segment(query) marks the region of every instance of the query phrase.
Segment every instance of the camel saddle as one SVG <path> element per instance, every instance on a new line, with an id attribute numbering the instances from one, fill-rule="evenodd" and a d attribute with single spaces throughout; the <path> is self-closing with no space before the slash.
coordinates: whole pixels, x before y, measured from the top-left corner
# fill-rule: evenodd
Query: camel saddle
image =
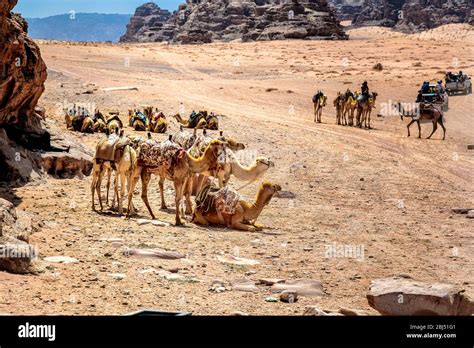
<path id="1" fill-rule="evenodd" d="M 185 149 L 190 149 L 193 145 L 195 141 L 196 137 L 191 133 L 183 131 L 177 131 L 172 137 L 172 141 L 179 145 Z"/>
<path id="2" fill-rule="evenodd" d="M 234 215 L 236 207 L 241 198 L 238 192 L 228 186 L 220 189 L 212 182 L 208 182 L 198 193 L 196 196 L 196 209 L 204 213 L 209 213 L 218 212 L 222 214 Z"/>
<path id="3" fill-rule="evenodd" d="M 125 137 L 120 137 L 115 134 L 113 134 L 108 137 L 101 139 L 98 144 L 96 149 L 96 153 L 94 158 L 97 160 L 114 162 L 116 153 L 117 150 L 121 150 L 127 145 L 132 143 L 130 139 Z"/>
<path id="4" fill-rule="evenodd" d="M 152 167 L 156 167 L 165 166 L 168 170 L 177 163 L 177 161 L 185 155 L 185 150 L 178 145 L 168 140 L 162 143 L 150 142 L 144 142 L 139 145 L 138 154 L 138 158 L 137 162 L 139 166 Z"/>
<path id="5" fill-rule="evenodd" d="M 111 115 L 111 116 L 107 118 L 107 125 L 114 120 L 116 120 L 119 124 L 121 129 L 122 127 L 123 129 L 123 124 L 121 120 L 118 115 L 114 114 Z"/>

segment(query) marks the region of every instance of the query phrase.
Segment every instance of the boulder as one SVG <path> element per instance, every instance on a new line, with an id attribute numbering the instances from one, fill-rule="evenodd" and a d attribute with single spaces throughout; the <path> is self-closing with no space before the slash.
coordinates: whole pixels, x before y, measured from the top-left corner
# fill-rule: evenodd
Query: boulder
<path id="1" fill-rule="evenodd" d="M 372 280 L 367 297 L 369 305 L 384 315 L 472 315 L 474 312 L 474 302 L 464 294 L 464 290 L 455 285 L 444 283 L 429 283 L 417 281 L 408 277 L 394 276 L 392 277 Z"/>

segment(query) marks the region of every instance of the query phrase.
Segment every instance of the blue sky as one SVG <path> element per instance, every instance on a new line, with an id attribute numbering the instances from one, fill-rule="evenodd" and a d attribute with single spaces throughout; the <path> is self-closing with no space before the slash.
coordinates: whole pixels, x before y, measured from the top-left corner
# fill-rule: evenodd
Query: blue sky
<path id="1" fill-rule="evenodd" d="M 149 2 L 149 0 L 19 0 L 13 11 L 21 13 L 24 17 L 31 18 L 40 18 L 53 15 L 70 13 L 71 9 L 77 13 L 83 12 L 88 13 L 95 13 L 133 14 L 136 8 L 144 3 Z M 183 0 L 155 0 L 154 2 L 161 7 L 172 11 L 176 9 L 180 3 L 186 2 Z"/>

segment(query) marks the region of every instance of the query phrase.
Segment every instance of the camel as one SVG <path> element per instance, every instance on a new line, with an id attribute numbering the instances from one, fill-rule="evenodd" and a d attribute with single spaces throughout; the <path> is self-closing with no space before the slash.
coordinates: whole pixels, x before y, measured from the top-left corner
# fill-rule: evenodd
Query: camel
<path id="1" fill-rule="evenodd" d="M 209 185 L 204 186 L 196 198 L 196 207 L 193 214 L 192 222 L 201 225 L 206 226 L 210 224 L 220 225 L 240 230 L 252 232 L 262 230 L 264 226 L 256 224 L 256 220 L 259 216 L 264 208 L 270 201 L 276 192 L 281 191 L 281 186 L 266 182 L 261 185 L 256 197 L 255 202 L 251 203 L 247 202 L 240 198 L 237 192 L 232 190 L 228 187 L 218 189 Z"/>
<path id="2" fill-rule="evenodd" d="M 168 125 L 168 122 L 165 115 L 164 116 L 163 112 L 158 112 L 158 111 L 157 107 L 154 112 L 148 110 L 149 116 L 145 113 L 150 121 L 149 122 L 149 128 L 148 126 L 149 131 L 156 133 L 166 133 Z"/>
<path id="3" fill-rule="evenodd" d="M 105 132 L 105 131 L 107 128 L 106 121 L 104 115 L 98 110 L 95 111 L 94 120 L 94 124 L 93 128 L 94 132 Z"/>
<path id="4" fill-rule="evenodd" d="M 110 134 L 115 133 L 119 130 L 123 128 L 123 124 L 120 118 L 119 117 L 119 113 L 117 112 L 111 112 L 109 117 L 108 117 L 106 121 L 107 127 L 109 130 Z"/>
<path id="5" fill-rule="evenodd" d="M 212 113 L 208 115 L 207 111 L 200 111 L 197 113 L 193 111 L 188 120 L 184 120 L 179 113 L 175 114 L 174 117 L 178 122 L 186 128 L 199 128 L 197 129 L 204 128 L 214 130 L 218 130 L 218 119 L 216 115 Z"/>
<path id="6" fill-rule="evenodd" d="M 160 144 L 152 144 L 149 142 L 145 142 L 140 145 L 138 152 L 138 162 L 132 173 L 128 195 L 128 203 L 129 209 L 126 217 L 130 217 L 130 209 L 134 190 L 139 178 L 141 179 L 142 187 L 141 197 L 147 208 L 152 218 L 156 219 L 148 201 L 148 187 L 152 174 L 160 175 L 161 207 L 165 207 L 163 184 L 165 178 L 169 180 L 173 181 L 175 189 L 175 205 L 176 209 L 175 220 L 175 224 L 178 226 L 183 224 L 180 218 L 180 206 L 185 186 L 190 175 L 188 174 L 205 172 L 211 168 L 216 167 L 219 154 L 225 147 L 225 143 L 218 140 L 213 140 L 208 146 L 202 156 L 195 158 L 190 155 L 181 147 L 168 140 Z M 188 205 L 192 202 L 188 193 L 185 199 Z"/>
<path id="7" fill-rule="evenodd" d="M 346 97 L 344 102 L 343 109 L 343 116 L 345 120 L 347 116 L 349 126 L 354 126 L 354 117 L 355 111 L 357 108 L 357 102 L 358 92 L 353 93 L 349 90 L 347 90 L 345 94 Z"/>
<path id="8" fill-rule="evenodd" d="M 438 109 L 430 104 L 426 105 L 421 104 L 418 108 L 418 112 L 406 112 L 402 104 L 399 102 L 394 105 L 401 117 L 402 122 L 404 117 L 411 117 L 412 119 L 407 126 L 408 134 L 407 136 L 410 137 L 410 126 L 415 122 L 417 123 L 419 134 L 418 138 L 421 138 L 421 123 L 427 123 L 431 122 L 433 125 L 433 129 L 431 133 L 426 139 L 430 139 L 437 129 L 437 124 L 439 123 L 443 130 L 443 140 L 445 140 L 446 129 L 443 123 L 443 111 Z"/>
<path id="9" fill-rule="evenodd" d="M 363 101 L 362 102 L 358 102 L 357 108 L 356 125 L 360 128 L 362 128 L 362 124 L 365 123 L 364 126 L 366 128 L 371 129 L 370 122 L 370 116 L 373 108 L 375 108 L 375 104 L 376 98 L 378 94 L 376 92 L 372 92 L 370 96 Z"/>
<path id="10" fill-rule="evenodd" d="M 314 95 L 312 99 L 314 107 L 314 122 L 321 123 L 322 110 L 325 105 L 326 107 L 327 98 L 322 91 L 318 90 L 318 92 Z"/>
<path id="11" fill-rule="evenodd" d="M 75 104 L 72 110 L 65 110 L 65 118 L 67 129 L 72 129 L 72 130 L 84 133 L 94 133 L 94 120 L 90 117 L 89 112 L 85 109 L 80 107 L 76 109 Z"/>
<path id="12" fill-rule="evenodd" d="M 137 131 L 144 131 L 148 130 L 149 120 L 149 119 L 146 115 L 142 113 L 137 110 L 133 110 L 129 109 L 128 111 L 129 121 L 129 125 Z"/>
<path id="13" fill-rule="evenodd" d="M 333 104 L 336 109 L 336 121 L 337 125 L 347 125 L 347 121 L 344 116 L 344 95 L 339 92 L 338 92 L 336 97 L 333 102 Z"/>
<path id="14" fill-rule="evenodd" d="M 127 138 L 123 137 L 123 132 L 119 136 L 115 133 L 100 140 L 96 146 L 96 151 L 93 163 L 93 176 L 91 185 L 92 201 L 92 209 L 95 210 L 95 200 L 94 193 L 97 192 L 100 206 L 100 211 L 103 211 L 102 197 L 100 191 L 103 174 L 108 171 L 107 196 L 107 203 L 111 171 L 115 169 L 116 173 L 114 187 L 114 196 L 112 206 L 114 205 L 116 195 L 118 199 L 118 204 L 119 214 L 122 214 L 122 205 L 125 189 L 126 178 L 130 186 L 130 176 L 132 171 L 136 165 L 136 154 L 131 145 L 131 141 Z M 118 182 L 119 178 L 121 183 L 120 195 L 118 189 Z"/>

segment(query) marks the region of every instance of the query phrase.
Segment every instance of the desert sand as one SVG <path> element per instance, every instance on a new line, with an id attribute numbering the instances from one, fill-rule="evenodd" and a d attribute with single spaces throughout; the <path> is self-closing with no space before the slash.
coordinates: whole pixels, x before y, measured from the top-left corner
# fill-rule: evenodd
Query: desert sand
<path id="1" fill-rule="evenodd" d="M 184 110 L 187 115 L 193 110 L 205 109 L 225 115 L 219 122 L 224 133 L 245 143 L 248 149 L 241 157 L 249 162 L 254 155 L 268 156 L 277 164 L 263 178 L 239 191 L 246 199 L 253 199 L 260 181 L 269 180 L 296 194 L 294 199 L 274 198 L 257 221 L 266 226 L 263 232 L 249 233 L 216 227 L 202 228 L 187 222 L 185 227 L 138 226 L 137 218 L 150 218 L 140 198 L 140 183 L 134 197 L 139 216 L 128 221 L 112 212 L 100 214 L 91 210 L 90 177 L 63 180 L 50 178 L 14 189 L 1 188 L 23 209 L 37 213 L 43 224 L 41 230 L 30 237 L 30 243 L 37 247 L 40 258 L 59 255 L 77 258 L 79 263 L 61 264 L 42 261 L 45 270 L 38 275 L 14 275 L 0 272 L 0 312 L 18 314 L 123 314 L 143 308 L 190 311 L 196 314 L 226 315 L 238 310 L 254 315 L 301 315 L 309 304 L 323 309 L 354 308 L 377 314 L 367 303 L 366 295 L 371 279 L 404 273 L 422 281 L 442 281 L 460 285 L 473 294 L 473 220 L 450 212 L 454 207 L 474 207 L 473 194 L 474 152 L 466 147 L 474 142 L 473 95 L 450 96 L 450 109 L 445 114 L 447 133 L 443 142 L 441 129 L 428 141 L 431 124 L 422 125 L 422 139 L 418 139 L 416 125 L 412 126 L 412 136 L 407 139 L 406 120 L 386 113 L 386 103 L 400 101 L 413 102 L 422 81 L 442 78 L 444 70 L 461 70 L 470 75 L 474 73 L 472 26 L 452 25 L 423 34 L 405 35 L 378 28 L 352 29 L 350 41 L 289 41 L 246 43 L 220 43 L 191 46 L 155 44 L 87 44 L 40 41 L 41 53 L 48 67 L 49 78 L 40 104 L 46 108 L 48 117 L 67 133 L 61 109 L 65 103 L 88 103 L 97 105 L 103 112 L 119 110 L 124 122 L 128 109 L 151 104 L 169 115 Z M 280 278 L 284 279 L 307 278 L 321 281 L 324 291 L 323 297 L 300 297 L 295 304 L 266 302 L 265 298 L 271 295 L 269 287 L 258 285 L 258 292 L 227 291 L 220 293 L 208 291 L 213 281 L 218 278 L 227 284 L 237 279 Z M 359 90 L 363 80 L 368 80 L 371 91 L 378 92 L 377 106 L 372 115 L 372 130 L 336 125 L 332 101 L 338 91 Z M 160 248 L 187 254 L 186 260 L 164 260 L 127 257 L 122 254 L 126 247 Z M 169 211 L 159 211 L 158 179 L 152 178 L 150 199 L 159 220 L 174 223 L 173 191 L 171 183 L 165 184 Z M 311 97 L 319 88 L 329 96 L 321 124 L 314 124 Z M 325 257 L 329 245 L 359 246 L 363 252 L 356 257 Z M 255 266 L 226 265 L 217 259 L 225 253 L 259 261 Z M 168 280 L 146 269 L 178 269 L 179 280 Z M 70 134 L 93 149 L 101 135 Z M 103 91 L 101 88 L 135 86 L 139 91 Z M 168 134 L 179 129 L 173 118 Z M 382 72 L 371 69 L 377 62 L 383 65 Z M 243 184 L 234 178 L 230 182 L 234 188 Z M 167 139 L 165 134 L 153 134 L 154 139 Z M 110 275 L 114 273 L 126 274 L 122 280 Z M 136 133 L 129 127 L 125 128 L 127 134 Z M 81 94 L 92 89 L 94 94 Z M 114 243 L 106 238 L 120 239 Z"/>

